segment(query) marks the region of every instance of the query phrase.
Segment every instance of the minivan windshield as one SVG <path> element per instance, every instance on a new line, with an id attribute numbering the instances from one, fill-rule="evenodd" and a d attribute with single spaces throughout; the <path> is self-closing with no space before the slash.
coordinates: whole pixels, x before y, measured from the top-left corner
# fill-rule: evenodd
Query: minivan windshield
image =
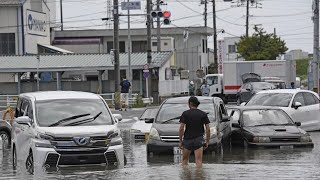
<path id="1" fill-rule="evenodd" d="M 168 123 L 166 124 L 175 123 L 173 124 L 179 123 L 180 118 L 174 119 L 171 118 L 175 118 L 181 116 L 183 112 L 189 109 L 188 103 L 182 104 L 166 103 L 168 104 L 163 104 L 159 112 L 158 116 L 156 120 L 156 123 L 163 123 L 163 122 L 168 120 L 171 119 L 173 119 L 165 123 Z M 208 103 L 202 103 L 198 106 L 198 110 L 199 109 L 207 113 L 208 113 L 208 117 L 210 121 L 211 122 L 212 122 L 216 121 L 215 114 L 214 106 L 213 103 Z"/>
<path id="2" fill-rule="evenodd" d="M 244 126 L 255 126 L 274 125 L 294 125 L 294 124 L 290 118 L 281 110 L 245 110 L 247 111 L 243 111 L 243 118 L 242 116 Z"/>
<path id="3" fill-rule="evenodd" d="M 109 125 L 113 124 L 112 117 L 103 101 L 99 99 L 57 99 L 59 100 L 54 100 L 36 101 L 36 110 L 37 122 L 41 127 L 56 126 L 88 126 L 105 125 Z"/>

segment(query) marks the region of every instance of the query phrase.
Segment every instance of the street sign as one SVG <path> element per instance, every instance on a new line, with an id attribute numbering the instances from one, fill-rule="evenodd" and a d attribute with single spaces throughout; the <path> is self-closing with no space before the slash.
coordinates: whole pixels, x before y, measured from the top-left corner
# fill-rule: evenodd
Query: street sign
<path id="1" fill-rule="evenodd" d="M 148 63 L 147 65 L 146 63 L 143 67 L 143 69 L 146 69 L 144 70 L 149 69 Z"/>
<path id="2" fill-rule="evenodd" d="M 148 78 L 150 74 L 148 73 L 150 72 L 144 72 L 143 75 L 144 78 Z"/>
<path id="3" fill-rule="evenodd" d="M 149 73 L 149 70 L 148 69 L 144 69 L 143 72 L 145 73 Z"/>
<path id="4" fill-rule="evenodd" d="M 121 2 L 121 9 L 124 10 L 141 10 L 141 2 L 139 1 L 134 1 L 132 2 Z"/>

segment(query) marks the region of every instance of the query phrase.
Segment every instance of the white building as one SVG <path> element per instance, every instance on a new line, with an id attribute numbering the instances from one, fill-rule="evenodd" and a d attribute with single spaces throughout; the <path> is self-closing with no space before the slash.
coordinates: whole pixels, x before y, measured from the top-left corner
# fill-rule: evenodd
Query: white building
<path id="1" fill-rule="evenodd" d="M 1 26 L 0 31 L 0 55 L 15 55 L 30 54 L 34 54 L 38 53 L 38 45 L 50 45 L 50 34 L 51 16 L 55 18 L 55 2 L 50 2 L 48 6 L 47 0 L 0 0 L 0 22 Z"/>
<path id="2" fill-rule="evenodd" d="M 288 52 L 284 55 L 284 59 L 289 60 L 295 60 L 308 58 L 308 52 L 305 52 L 300 49 L 295 49 L 297 50 L 292 50 Z"/>

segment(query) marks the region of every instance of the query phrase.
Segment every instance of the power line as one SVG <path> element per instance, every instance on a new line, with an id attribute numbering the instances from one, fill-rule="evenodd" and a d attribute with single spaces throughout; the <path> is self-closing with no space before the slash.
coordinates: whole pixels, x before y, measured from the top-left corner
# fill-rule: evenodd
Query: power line
<path id="1" fill-rule="evenodd" d="M 216 18 L 227 23 L 238 26 L 246 26 L 244 25 L 233 23 L 229 21 L 223 19 L 217 16 L 216 17 Z"/>
<path id="2" fill-rule="evenodd" d="M 264 17 L 282 17 L 291 16 L 295 16 L 299 15 L 308 14 L 312 12 L 310 11 L 305 11 L 307 12 L 303 12 L 291 14 L 286 14 L 272 15 L 258 16 L 253 15 L 250 17 L 257 17 L 255 18 Z"/>

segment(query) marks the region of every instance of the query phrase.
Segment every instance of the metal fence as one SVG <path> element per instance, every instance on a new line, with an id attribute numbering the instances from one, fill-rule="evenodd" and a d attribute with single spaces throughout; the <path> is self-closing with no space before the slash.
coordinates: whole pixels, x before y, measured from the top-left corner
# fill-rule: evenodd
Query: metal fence
<path id="1" fill-rule="evenodd" d="M 163 81 L 159 81 L 159 87 L 161 87 L 161 90 L 159 90 L 159 96 L 166 96 L 182 94 L 188 94 L 189 90 L 188 88 L 189 84 L 189 80 L 167 80 Z"/>

